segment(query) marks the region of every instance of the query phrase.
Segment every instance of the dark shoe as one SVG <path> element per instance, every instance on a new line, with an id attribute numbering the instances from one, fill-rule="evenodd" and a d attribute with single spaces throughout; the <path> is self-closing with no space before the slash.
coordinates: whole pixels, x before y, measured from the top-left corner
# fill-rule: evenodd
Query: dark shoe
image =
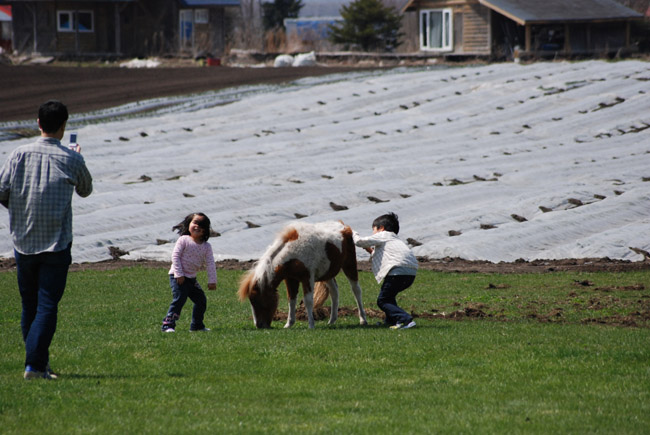
<path id="1" fill-rule="evenodd" d="M 411 320 L 408 324 L 405 324 L 399 323 L 395 325 L 390 327 L 390 329 L 396 330 L 401 329 L 409 329 L 415 327 L 416 325 L 415 321 Z"/>
<path id="2" fill-rule="evenodd" d="M 49 362 L 46 367 L 46 373 L 49 375 L 50 379 L 58 379 L 58 374 L 55 373 L 51 368 Z"/>

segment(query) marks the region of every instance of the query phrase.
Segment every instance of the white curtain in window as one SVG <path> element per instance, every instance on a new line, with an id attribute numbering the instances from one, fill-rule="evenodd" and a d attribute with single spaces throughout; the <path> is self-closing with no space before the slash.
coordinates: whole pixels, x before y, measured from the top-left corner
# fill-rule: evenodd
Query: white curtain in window
<path id="1" fill-rule="evenodd" d="M 432 11 L 429 15 L 429 28 L 430 40 L 428 46 L 432 48 L 443 48 L 443 27 L 442 12 Z"/>
<path id="2" fill-rule="evenodd" d="M 437 9 L 435 10 L 422 10 L 420 13 L 420 36 L 421 48 L 424 50 L 443 51 L 452 49 L 452 9 Z"/>

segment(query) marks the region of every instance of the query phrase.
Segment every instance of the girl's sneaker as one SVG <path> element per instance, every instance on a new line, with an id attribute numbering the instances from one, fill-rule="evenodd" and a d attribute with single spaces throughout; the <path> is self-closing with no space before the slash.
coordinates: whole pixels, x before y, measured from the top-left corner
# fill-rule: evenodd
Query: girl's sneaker
<path id="1" fill-rule="evenodd" d="M 208 327 L 204 327 L 200 329 L 190 329 L 190 332 L 195 332 L 200 331 L 207 332 L 211 330 L 212 329 L 206 328 Z"/>
<path id="2" fill-rule="evenodd" d="M 175 314 L 168 315 L 164 318 L 162 324 L 161 328 L 162 332 L 175 332 L 176 320 L 180 319 L 179 318 L 179 315 L 174 313 Z"/>

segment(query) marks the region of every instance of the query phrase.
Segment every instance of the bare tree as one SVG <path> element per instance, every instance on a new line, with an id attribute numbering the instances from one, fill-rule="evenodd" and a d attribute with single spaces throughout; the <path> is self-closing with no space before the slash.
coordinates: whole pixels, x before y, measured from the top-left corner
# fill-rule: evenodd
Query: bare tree
<path id="1" fill-rule="evenodd" d="M 257 50 L 261 50 L 264 45 L 264 32 L 262 27 L 261 14 L 261 6 L 259 0 L 240 0 L 240 14 L 235 20 L 232 40 L 231 42 L 234 48 Z"/>

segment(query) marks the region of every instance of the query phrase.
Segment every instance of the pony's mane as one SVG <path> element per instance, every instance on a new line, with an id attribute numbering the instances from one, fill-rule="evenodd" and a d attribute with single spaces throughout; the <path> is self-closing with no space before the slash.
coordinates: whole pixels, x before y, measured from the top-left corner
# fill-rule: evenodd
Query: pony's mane
<path id="1" fill-rule="evenodd" d="M 252 283 L 253 275 L 252 271 L 248 271 L 241 279 L 239 288 L 238 293 L 239 300 L 243 302 L 250 294 L 250 288 Z"/>
<path id="2" fill-rule="evenodd" d="M 275 273 L 274 268 L 273 261 L 283 249 L 288 242 L 295 240 L 299 237 L 298 231 L 293 226 L 288 226 L 277 236 L 272 245 L 270 245 L 262 256 L 255 265 L 254 269 L 250 272 L 244 278 L 247 284 L 257 283 L 262 292 L 271 282 Z"/>

